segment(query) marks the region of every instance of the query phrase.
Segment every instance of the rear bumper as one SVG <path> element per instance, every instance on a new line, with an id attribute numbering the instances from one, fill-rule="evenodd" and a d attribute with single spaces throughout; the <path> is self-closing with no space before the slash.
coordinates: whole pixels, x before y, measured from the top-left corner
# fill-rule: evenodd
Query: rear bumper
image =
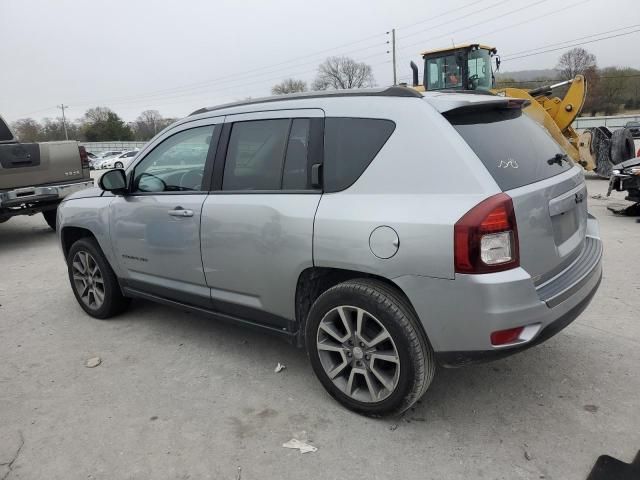
<path id="1" fill-rule="evenodd" d="M 401 277 L 394 280 L 407 295 L 418 315 L 440 362 L 445 366 L 456 366 L 508 356 L 540 343 L 566 327 L 586 308 L 598 289 L 602 274 L 602 247 L 596 219 L 591 216 L 588 221 L 587 236 L 581 254 L 571 265 L 543 285 L 536 287 L 530 275 L 522 268 L 492 274 L 476 275 L 456 275 L 455 281 L 412 276 Z M 496 346 L 491 344 L 490 336 L 493 332 L 527 325 L 529 334 L 510 345 Z"/>
<path id="2" fill-rule="evenodd" d="M 594 296 L 600 284 L 602 274 L 600 270 L 596 283 L 590 293 L 573 308 L 545 327 L 541 329 L 538 335 L 530 341 L 509 348 L 480 351 L 464 351 L 436 352 L 436 358 L 438 363 L 446 367 L 457 367 L 475 363 L 486 362 L 506 357 L 520 352 L 537 345 L 545 341 L 561 331 L 571 323 L 587 308 Z"/>
<path id="3" fill-rule="evenodd" d="M 61 200 L 68 195 L 94 186 L 94 180 L 83 181 L 65 184 L 48 185 L 31 187 L 23 187 L 11 190 L 0 192 L 0 208 L 4 208 L 17 207 L 24 204 L 43 203 L 55 202 Z"/>

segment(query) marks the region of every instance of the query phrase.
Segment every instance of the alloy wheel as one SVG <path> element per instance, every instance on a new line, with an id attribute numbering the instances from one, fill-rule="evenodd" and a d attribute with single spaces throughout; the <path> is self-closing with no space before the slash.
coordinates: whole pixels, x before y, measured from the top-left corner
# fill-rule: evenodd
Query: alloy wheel
<path id="1" fill-rule="evenodd" d="M 316 346 L 322 367 L 335 386 L 347 395 L 355 400 L 366 403 L 380 402 L 393 393 L 398 384 L 400 371 L 400 360 L 396 346 L 389 332 L 377 318 L 362 308 L 344 305 L 336 307 L 326 313 L 318 325 Z"/>
<path id="2" fill-rule="evenodd" d="M 96 310 L 100 308 L 104 302 L 105 294 L 105 289 L 103 275 L 94 257 L 88 251 L 79 251 L 73 256 L 72 267 L 74 286 L 83 303 L 91 309 Z"/>

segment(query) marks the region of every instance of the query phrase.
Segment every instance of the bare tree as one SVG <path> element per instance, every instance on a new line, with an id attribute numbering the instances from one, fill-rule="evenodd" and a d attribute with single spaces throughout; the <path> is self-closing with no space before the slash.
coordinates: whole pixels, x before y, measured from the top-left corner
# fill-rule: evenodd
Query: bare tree
<path id="1" fill-rule="evenodd" d="M 113 113 L 109 108 L 105 107 L 95 107 L 89 109 L 85 112 L 84 119 L 85 123 L 91 123 L 106 122 L 109 118 L 109 114 Z"/>
<path id="2" fill-rule="evenodd" d="M 596 67 L 596 57 L 583 48 L 578 47 L 567 51 L 560 58 L 556 67 L 559 72 L 562 79 L 571 79 L 580 74 L 584 74 L 588 70 Z"/>
<path id="3" fill-rule="evenodd" d="M 323 63 L 319 65 L 317 76 L 313 83 L 313 90 L 342 89 L 350 89 L 375 86 L 375 80 L 373 75 L 371 66 L 365 63 L 359 62 L 347 57 L 329 57 Z"/>
<path id="4" fill-rule="evenodd" d="M 30 118 L 24 118 L 13 122 L 12 127 L 13 131 L 20 141 L 25 142 L 35 142 L 39 140 L 41 136 L 42 130 L 42 125 L 34 119 Z"/>
<path id="5" fill-rule="evenodd" d="M 273 95 L 280 95 L 292 93 L 303 92 L 307 91 L 307 83 L 302 80 L 298 80 L 291 78 L 289 78 L 284 80 L 280 83 L 273 86 L 271 90 Z"/>
<path id="6" fill-rule="evenodd" d="M 145 110 L 138 116 L 131 126 L 134 129 L 136 140 L 148 140 L 152 138 L 160 131 L 167 126 L 167 122 L 157 110 Z"/>

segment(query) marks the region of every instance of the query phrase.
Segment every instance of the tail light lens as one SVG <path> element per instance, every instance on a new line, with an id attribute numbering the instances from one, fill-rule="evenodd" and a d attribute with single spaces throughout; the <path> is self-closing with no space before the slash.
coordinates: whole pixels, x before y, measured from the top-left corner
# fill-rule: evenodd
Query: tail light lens
<path id="1" fill-rule="evenodd" d="M 88 156 L 86 150 L 85 146 L 80 146 L 78 147 L 80 156 L 81 164 L 82 168 L 90 168 Z"/>
<path id="2" fill-rule="evenodd" d="M 506 193 L 500 193 L 483 201 L 468 212 L 454 225 L 454 254 L 455 272 L 460 273 L 487 273 L 507 270 L 519 266 L 519 254 L 517 225 L 512 200 Z"/>

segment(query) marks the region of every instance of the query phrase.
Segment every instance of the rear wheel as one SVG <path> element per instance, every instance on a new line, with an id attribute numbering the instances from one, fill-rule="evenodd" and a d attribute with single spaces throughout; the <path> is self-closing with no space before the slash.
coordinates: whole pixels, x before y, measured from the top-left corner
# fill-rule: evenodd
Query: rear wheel
<path id="1" fill-rule="evenodd" d="M 129 304 L 130 300 L 122 295 L 118 280 L 96 241 L 92 238 L 82 238 L 74 243 L 70 249 L 67 257 L 68 273 L 73 292 L 80 306 L 90 315 L 96 318 L 104 319 L 109 318 L 125 310 Z"/>
<path id="2" fill-rule="evenodd" d="M 367 279 L 360 279 L 343 283 L 331 288 L 321 295 L 313 305 L 309 314 L 305 335 L 306 345 L 314 371 L 325 388 L 334 398 L 348 408 L 362 414 L 373 416 L 399 414 L 413 405 L 425 392 L 432 380 L 435 370 L 435 362 L 432 349 L 410 305 L 397 291 L 380 281 Z"/>
<path id="3" fill-rule="evenodd" d="M 43 211 L 42 213 L 45 220 L 50 227 L 51 229 L 56 230 L 57 219 L 57 207 L 56 209 L 48 210 Z"/>

